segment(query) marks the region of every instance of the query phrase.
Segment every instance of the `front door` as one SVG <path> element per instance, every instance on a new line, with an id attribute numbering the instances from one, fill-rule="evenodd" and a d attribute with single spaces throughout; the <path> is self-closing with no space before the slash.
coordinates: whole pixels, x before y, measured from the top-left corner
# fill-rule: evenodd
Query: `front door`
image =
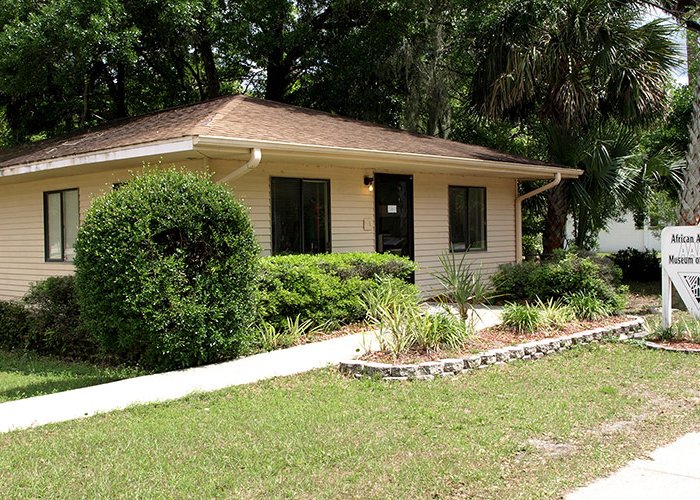
<path id="1" fill-rule="evenodd" d="M 386 252 L 414 259 L 413 227 L 414 223 L 413 214 L 413 176 L 402 175 L 374 174 L 375 204 L 376 251 L 380 253 Z"/>

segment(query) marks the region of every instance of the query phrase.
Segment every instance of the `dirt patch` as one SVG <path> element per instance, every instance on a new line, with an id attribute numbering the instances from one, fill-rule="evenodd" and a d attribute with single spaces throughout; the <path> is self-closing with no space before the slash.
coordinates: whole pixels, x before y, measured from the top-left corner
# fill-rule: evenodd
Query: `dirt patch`
<path id="1" fill-rule="evenodd" d="M 629 420 L 620 420 L 622 421 L 606 422 L 600 427 L 599 432 L 605 435 L 611 435 L 627 431 L 632 430 L 636 422 Z"/>
<path id="2" fill-rule="evenodd" d="M 542 439 L 527 439 L 526 444 L 534 448 L 542 454 L 548 457 L 555 457 L 567 454 L 572 452 L 576 449 L 575 445 L 566 443 L 558 443 L 553 441 Z"/>
<path id="3" fill-rule="evenodd" d="M 683 340 L 653 340 L 654 344 L 662 345 L 662 346 L 674 349 L 687 350 L 696 351 L 700 354 L 700 343 L 691 341 Z"/>

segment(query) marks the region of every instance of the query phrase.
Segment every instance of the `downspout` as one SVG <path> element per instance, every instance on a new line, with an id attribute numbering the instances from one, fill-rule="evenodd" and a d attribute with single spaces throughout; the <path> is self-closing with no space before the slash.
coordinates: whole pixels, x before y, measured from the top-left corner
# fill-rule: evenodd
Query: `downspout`
<path id="1" fill-rule="evenodd" d="M 558 185 L 561 181 L 561 173 L 557 172 L 552 181 L 540 187 L 522 195 L 516 198 L 515 206 L 516 230 L 516 263 L 521 262 L 523 257 L 522 252 L 522 202 L 525 200 L 552 188 Z"/>
<path id="2" fill-rule="evenodd" d="M 237 169 L 217 181 L 217 183 L 223 184 L 241 177 L 254 169 L 258 166 L 260 162 L 262 157 L 262 153 L 260 148 L 253 148 L 249 159 L 246 163 Z"/>

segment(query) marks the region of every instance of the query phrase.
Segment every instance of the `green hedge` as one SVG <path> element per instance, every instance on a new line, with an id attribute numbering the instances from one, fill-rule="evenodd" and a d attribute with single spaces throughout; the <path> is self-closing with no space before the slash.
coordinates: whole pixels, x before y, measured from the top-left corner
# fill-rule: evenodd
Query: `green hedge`
<path id="1" fill-rule="evenodd" d="M 553 259 L 541 262 L 527 261 L 517 264 L 510 264 L 502 266 L 492 279 L 498 299 L 506 301 L 535 301 L 539 299 L 545 301 L 551 298 L 566 301 L 568 297 L 583 294 L 599 299 L 615 313 L 624 306 L 624 295 L 625 287 L 620 286 L 621 272 L 609 259 L 599 259 L 577 255 L 572 253 L 559 252 Z"/>
<path id="2" fill-rule="evenodd" d="M 76 295 L 75 280 L 73 276 L 51 277 L 32 284 L 23 301 L 27 306 L 27 327 L 26 338 L 23 344 L 23 348 L 43 354 L 47 354 L 67 358 L 88 360 L 93 358 L 97 351 L 97 345 L 93 337 L 80 325 L 80 313 Z"/>
<path id="3" fill-rule="evenodd" d="M 96 343 L 90 334 L 80 326 L 79 313 L 75 290 L 74 277 L 70 276 L 48 278 L 32 284 L 28 292 L 21 301 L 0 301 L 0 348 L 9 350 L 23 349 L 43 354 L 72 359 L 93 360 L 97 350 Z"/>
<path id="4" fill-rule="evenodd" d="M 18 348 L 23 348 L 26 342 L 28 327 L 28 311 L 22 303 L 13 301 L 0 301 L 0 348 L 8 350 L 12 350 Z"/>
<path id="5" fill-rule="evenodd" d="M 155 369 L 170 369 L 206 364 L 235 357 L 245 350 L 251 325 L 255 319 L 255 290 L 259 249 L 247 211 L 224 186 L 214 184 L 207 175 L 171 170 L 151 170 L 134 178 L 120 188 L 97 199 L 85 215 L 76 244 L 76 282 L 82 320 L 105 352 L 124 361 Z"/>
<path id="6" fill-rule="evenodd" d="M 259 309 L 261 318 L 277 326 L 283 326 L 285 318 L 299 316 L 303 319 L 308 319 L 319 325 L 326 323 L 337 325 L 364 319 L 365 311 L 360 302 L 360 296 L 366 288 L 376 286 L 379 279 L 389 277 L 408 281 L 415 269 L 414 263 L 408 259 L 387 254 L 346 253 L 342 254 L 296 255 L 267 257 L 262 259 L 259 287 Z"/>
<path id="7" fill-rule="evenodd" d="M 641 251 L 631 248 L 619 251 L 611 256 L 615 264 L 621 269 L 623 278 L 626 282 L 633 281 L 639 281 L 644 282 L 657 281 L 661 279 L 661 265 L 660 258 L 656 251 L 651 250 Z"/>

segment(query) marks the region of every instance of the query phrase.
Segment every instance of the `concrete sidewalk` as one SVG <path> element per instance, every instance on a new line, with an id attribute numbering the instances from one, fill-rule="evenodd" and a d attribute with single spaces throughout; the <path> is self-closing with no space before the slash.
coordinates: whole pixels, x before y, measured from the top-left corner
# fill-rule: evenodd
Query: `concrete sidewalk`
<path id="1" fill-rule="evenodd" d="M 174 400 L 198 392 L 208 392 L 232 386 L 248 384 L 275 377 L 292 375 L 321 368 L 358 357 L 368 351 L 378 349 L 374 335 L 362 333 L 251 356 L 213 365 L 133 378 L 100 385 L 8 402 L 0 404 L 0 433 L 53 423 L 76 419 L 125 408 L 132 405 Z M 479 322 L 477 330 L 500 322 L 500 309 L 478 307 Z"/>
<path id="2" fill-rule="evenodd" d="M 196 392 L 208 392 L 232 386 L 247 384 L 275 377 L 292 375 L 324 367 L 357 357 L 365 353 L 367 349 L 376 349 L 373 342 L 374 337 L 356 334 L 333 339 L 255 355 L 218 364 L 139 377 L 42 396 L 7 402 L 0 404 L 0 433 L 74 419 L 125 408 L 132 405 L 174 400 Z"/>
<path id="3" fill-rule="evenodd" d="M 668 499 L 681 500 L 700 499 L 700 433 L 691 433 L 666 446 L 659 448 L 650 454 L 649 459 L 635 460 L 609 477 L 595 482 L 588 486 L 579 489 L 566 496 L 567 500 L 595 500 L 614 499 L 619 500 L 632 499 L 637 500 Z"/>

